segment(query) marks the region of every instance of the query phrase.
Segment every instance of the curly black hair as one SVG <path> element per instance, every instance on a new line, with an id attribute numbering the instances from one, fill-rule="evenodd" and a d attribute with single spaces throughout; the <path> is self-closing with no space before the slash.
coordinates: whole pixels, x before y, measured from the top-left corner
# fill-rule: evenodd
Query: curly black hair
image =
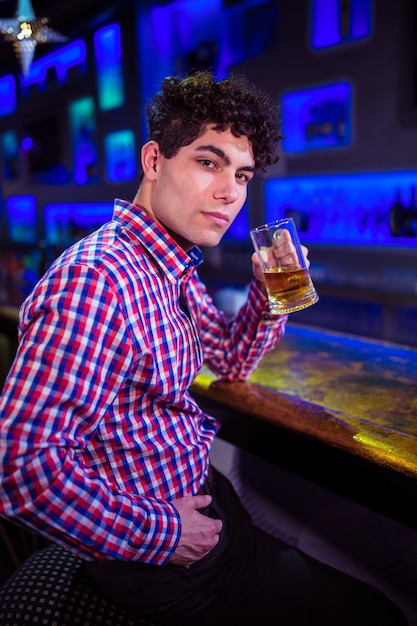
<path id="1" fill-rule="evenodd" d="M 278 161 L 277 147 L 281 138 L 278 108 L 270 97 L 262 92 L 242 75 L 231 75 L 228 79 L 217 81 L 211 72 L 204 70 L 195 73 L 185 78 L 167 77 L 162 81 L 162 89 L 147 106 L 149 140 L 157 141 L 164 156 L 169 159 L 175 155 L 182 146 L 188 145 L 203 134 L 208 124 L 213 124 L 215 129 L 221 131 L 229 129 L 236 136 L 247 136 L 253 148 L 256 169 L 264 173 L 268 167 Z"/>

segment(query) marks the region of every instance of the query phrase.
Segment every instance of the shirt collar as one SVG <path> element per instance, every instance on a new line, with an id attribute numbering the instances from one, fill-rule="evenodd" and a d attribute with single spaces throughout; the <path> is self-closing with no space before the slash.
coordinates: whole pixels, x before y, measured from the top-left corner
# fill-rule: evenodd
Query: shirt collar
<path id="1" fill-rule="evenodd" d="M 183 276 L 200 265 L 203 260 L 203 255 L 200 249 L 196 246 L 185 252 L 166 230 L 151 217 L 140 207 L 124 200 L 116 199 L 114 205 L 113 219 L 121 224 L 131 238 L 140 240 L 145 249 L 166 274 L 169 280 L 176 281 Z"/>

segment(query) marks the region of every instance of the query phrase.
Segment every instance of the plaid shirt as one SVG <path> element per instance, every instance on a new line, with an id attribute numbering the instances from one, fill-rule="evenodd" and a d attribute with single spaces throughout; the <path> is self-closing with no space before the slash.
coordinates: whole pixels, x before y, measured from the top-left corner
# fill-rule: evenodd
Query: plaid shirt
<path id="1" fill-rule="evenodd" d="M 179 515 L 170 500 L 197 492 L 207 476 L 210 445 L 220 425 L 214 418 L 203 413 L 187 390 L 204 362 L 221 378 L 231 380 L 245 379 L 284 332 L 286 317 L 269 319 L 264 291 L 254 280 L 250 286 L 248 302 L 231 322 L 214 306 L 195 270 L 203 258 L 197 247 L 186 254 L 163 229 L 137 207 L 117 199 L 112 221 L 64 252 L 43 277 L 22 306 L 19 321 L 19 347 L 0 401 L 0 513 L 88 558 L 133 560 L 164 565 L 175 550 L 181 531 Z"/>

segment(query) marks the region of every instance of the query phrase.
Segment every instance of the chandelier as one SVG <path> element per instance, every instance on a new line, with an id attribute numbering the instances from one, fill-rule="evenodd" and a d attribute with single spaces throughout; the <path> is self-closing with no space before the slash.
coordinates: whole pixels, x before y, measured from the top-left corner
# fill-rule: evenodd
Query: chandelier
<path id="1" fill-rule="evenodd" d="M 61 42 L 67 41 L 67 37 L 55 31 L 47 26 L 48 18 L 36 18 L 32 5 L 30 0 L 18 0 L 18 6 L 15 18 L 0 19 L 0 33 L 6 41 L 12 42 L 16 56 L 20 63 L 23 75 L 27 76 L 35 53 L 35 49 L 38 44 Z"/>

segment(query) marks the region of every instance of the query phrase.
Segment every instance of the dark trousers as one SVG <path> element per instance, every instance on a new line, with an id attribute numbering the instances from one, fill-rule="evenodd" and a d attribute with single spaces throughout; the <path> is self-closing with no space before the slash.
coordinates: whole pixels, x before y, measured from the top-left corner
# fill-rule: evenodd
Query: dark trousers
<path id="1" fill-rule="evenodd" d="M 214 483 L 211 487 L 214 513 L 223 520 L 223 528 L 218 545 L 203 559 L 188 567 L 147 565 L 131 561 L 87 561 L 86 565 L 91 576 L 109 597 L 133 613 L 150 618 L 158 624 L 173 626 L 223 626 L 242 623 L 281 626 L 298 626 L 316 624 L 323 626 L 404 626 L 407 622 L 402 612 L 381 593 L 372 587 L 315 560 L 255 527 L 227 478 L 214 470 Z"/>

